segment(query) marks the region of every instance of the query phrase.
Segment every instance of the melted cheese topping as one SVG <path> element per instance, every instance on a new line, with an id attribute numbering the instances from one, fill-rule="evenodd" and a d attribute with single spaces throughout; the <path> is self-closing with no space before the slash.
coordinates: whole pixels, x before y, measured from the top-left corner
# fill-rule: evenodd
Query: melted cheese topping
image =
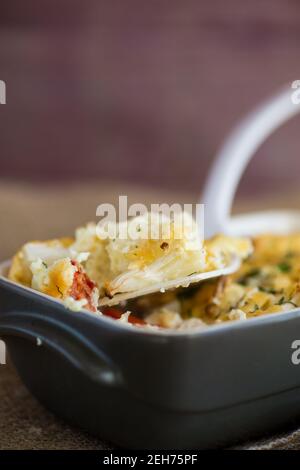
<path id="1" fill-rule="evenodd" d="M 49 267 L 46 262 L 39 259 L 31 264 L 30 268 L 33 274 L 31 287 L 41 292 L 59 299 L 64 299 L 68 294 L 73 284 L 74 276 L 77 269 L 72 263 L 70 259 L 66 258 L 56 261 Z"/>
<path id="2" fill-rule="evenodd" d="M 253 238 L 254 252 L 243 263 L 239 271 L 233 275 L 202 283 L 192 288 L 173 292 L 173 299 L 177 299 L 177 307 L 171 311 L 178 313 L 183 322 L 192 318 L 200 319 L 207 325 L 228 321 L 243 320 L 262 315 L 288 311 L 300 307 L 300 234 L 285 236 L 265 235 Z M 148 303 L 143 299 L 149 314 L 149 324 L 154 320 L 151 311 L 156 314 L 160 313 L 160 321 L 162 312 L 171 309 L 163 303 L 163 297 L 154 299 L 149 296 Z M 169 294 L 168 305 L 173 304 Z M 158 302 L 159 306 L 155 307 Z"/>

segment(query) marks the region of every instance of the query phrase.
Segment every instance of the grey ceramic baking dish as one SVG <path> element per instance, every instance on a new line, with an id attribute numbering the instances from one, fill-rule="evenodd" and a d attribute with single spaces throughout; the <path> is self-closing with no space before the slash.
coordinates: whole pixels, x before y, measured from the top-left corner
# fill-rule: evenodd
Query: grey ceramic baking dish
<path id="1" fill-rule="evenodd" d="M 293 342 L 300 337 L 300 308 L 287 312 L 213 326 L 205 330 L 179 332 L 146 330 L 85 312 L 74 313 L 67 310 L 59 301 L 13 283 L 6 278 L 9 261 L 1 265 L 0 288 L 0 334 L 6 343 L 13 362 L 24 383 L 39 401 L 59 416 L 102 438 L 127 448 L 189 449 L 218 447 L 260 435 L 289 423 L 300 416 L 300 366 L 294 366 L 291 360 Z M 236 169 L 232 180 L 232 171 L 228 173 L 229 185 L 223 180 L 232 165 L 239 138 L 235 135 L 223 150 L 211 174 L 205 194 L 208 233 L 220 230 L 229 233 L 258 233 L 268 227 L 269 231 L 284 232 L 300 229 L 300 212 L 263 213 L 227 218 L 236 184 L 249 156 L 256 149 L 251 138 L 244 146 L 243 164 Z M 287 93 L 285 92 L 262 108 L 239 129 L 239 135 L 245 139 L 250 136 L 252 127 L 273 107 L 282 103 L 281 111 L 282 122 L 294 113 L 293 109 L 287 112 Z M 232 158 L 224 157 L 231 144 Z M 266 124 L 265 136 L 272 131 Z M 256 146 L 264 139 L 257 139 Z"/>

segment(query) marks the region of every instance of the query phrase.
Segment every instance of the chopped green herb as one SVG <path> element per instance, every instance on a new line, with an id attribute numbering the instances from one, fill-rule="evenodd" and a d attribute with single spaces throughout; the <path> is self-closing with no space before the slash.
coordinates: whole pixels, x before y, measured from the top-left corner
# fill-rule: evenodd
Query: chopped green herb
<path id="1" fill-rule="evenodd" d="M 46 268 L 48 268 L 48 266 L 46 262 L 42 261 L 43 266 Z"/>
<path id="2" fill-rule="evenodd" d="M 277 294 L 277 291 L 275 289 L 271 288 L 263 287 L 264 286 L 260 286 L 258 287 L 259 291 L 271 294 Z"/>
<path id="3" fill-rule="evenodd" d="M 282 297 L 276 305 L 280 305 L 289 304 L 293 305 L 295 308 L 299 308 L 297 307 L 299 306 L 292 301 L 287 299 L 284 298 L 286 297 Z"/>
<path id="4" fill-rule="evenodd" d="M 253 311 L 250 313 L 254 313 L 261 308 L 259 306 L 258 304 L 255 304 Z"/>
<path id="5" fill-rule="evenodd" d="M 283 262 L 277 265 L 277 266 L 280 271 L 284 273 L 290 272 L 291 271 L 291 267 L 290 264 L 286 263 L 287 262 Z"/>

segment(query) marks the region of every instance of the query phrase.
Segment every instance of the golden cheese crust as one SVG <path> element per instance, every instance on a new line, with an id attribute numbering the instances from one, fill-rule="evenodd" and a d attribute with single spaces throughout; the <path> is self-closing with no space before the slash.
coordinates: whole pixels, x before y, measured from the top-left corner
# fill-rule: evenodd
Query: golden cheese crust
<path id="1" fill-rule="evenodd" d="M 33 241 L 25 244 L 14 256 L 9 270 L 8 277 L 11 280 L 29 287 L 31 286 L 32 275 L 26 255 L 26 248 L 30 245 L 42 245 L 49 248 L 54 248 L 54 249 L 58 247 L 67 248 L 72 244 L 74 240 L 69 237 L 67 237 L 45 241 Z"/>
<path id="2" fill-rule="evenodd" d="M 266 314 L 288 311 L 295 308 L 300 307 L 300 234 L 281 236 L 267 234 L 253 238 L 254 251 L 242 264 L 240 270 L 233 275 L 220 278 L 202 283 L 192 289 L 183 290 L 173 293 L 173 298 L 167 300 L 167 305 L 163 306 L 165 312 L 170 304 L 172 309 L 176 299 L 177 303 L 176 311 L 184 319 L 199 318 L 207 325 L 234 320 L 241 320 Z M 151 311 L 151 304 L 147 306 Z M 157 314 L 157 307 L 153 309 Z"/>

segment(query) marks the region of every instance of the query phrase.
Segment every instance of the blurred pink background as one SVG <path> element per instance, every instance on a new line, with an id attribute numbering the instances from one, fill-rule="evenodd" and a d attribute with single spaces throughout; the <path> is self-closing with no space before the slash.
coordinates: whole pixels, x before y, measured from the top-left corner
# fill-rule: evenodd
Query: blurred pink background
<path id="1" fill-rule="evenodd" d="M 185 0 L 109 0 L 51 0 L 35 1 L 0 0 L 0 78 L 7 83 L 7 105 L 0 107 L 0 152 L 1 178 L 41 182 L 52 181 L 124 181 L 171 189 L 180 189 L 196 194 L 200 191 L 211 161 L 225 136 L 245 113 L 284 84 L 300 78 L 300 3 L 296 0 L 209 1 Z M 245 194 L 262 193 L 272 190 L 284 191 L 286 187 L 297 187 L 300 169 L 299 146 L 299 119 L 295 119 L 266 143 L 250 166 L 241 190 Z"/>

